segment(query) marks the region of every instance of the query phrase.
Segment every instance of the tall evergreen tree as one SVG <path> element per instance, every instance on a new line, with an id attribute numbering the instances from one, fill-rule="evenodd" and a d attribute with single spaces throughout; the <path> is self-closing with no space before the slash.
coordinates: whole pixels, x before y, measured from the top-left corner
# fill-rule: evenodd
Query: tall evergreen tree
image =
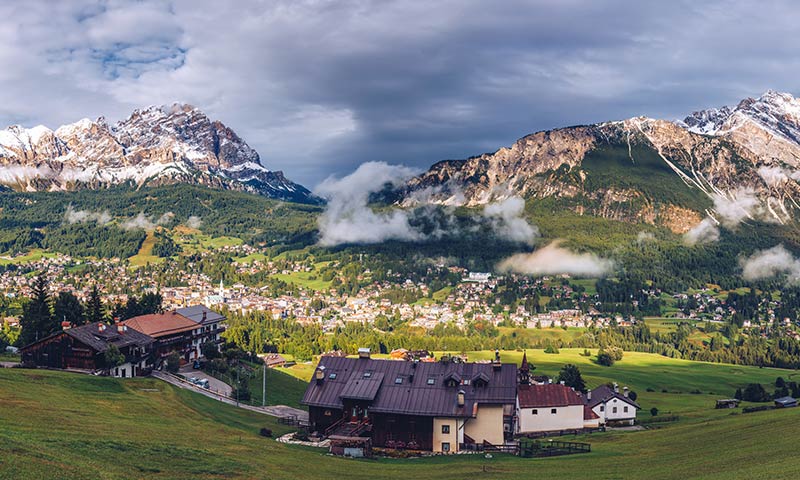
<path id="1" fill-rule="evenodd" d="M 88 323 L 93 323 L 105 320 L 105 313 L 99 291 L 95 284 L 90 292 L 86 302 L 85 311 L 85 318 Z"/>
<path id="2" fill-rule="evenodd" d="M 562 367 L 557 380 L 564 383 L 566 386 L 574 388 L 577 391 L 585 393 L 587 390 L 586 386 L 579 369 L 575 364 L 567 364 Z"/>
<path id="3" fill-rule="evenodd" d="M 33 286 L 33 295 L 29 302 L 25 304 L 20 322 L 22 329 L 18 342 L 21 345 L 26 345 L 36 341 L 54 332 L 58 329 L 59 323 L 55 321 L 51 311 L 51 300 L 48 293 L 48 282 L 45 273 L 41 273 L 36 279 Z"/>
<path id="4" fill-rule="evenodd" d="M 57 322 L 68 321 L 73 325 L 83 325 L 86 321 L 83 306 L 75 295 L 70 292 L 61 291 L 57 296 L 54 302 L 53 311 L 54 320 Z"/>

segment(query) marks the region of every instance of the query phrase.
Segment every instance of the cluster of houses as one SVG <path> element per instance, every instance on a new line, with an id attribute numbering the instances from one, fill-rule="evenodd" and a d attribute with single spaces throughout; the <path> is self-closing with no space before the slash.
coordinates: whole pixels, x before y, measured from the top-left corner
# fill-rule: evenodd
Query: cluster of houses
<path id="1" fill-rule="evenodd" d="M 117 377 L 130 377 L 148 374 L 154 368 L 160 368 L 167 357 L 174 353 L 178 353 L 183 361 L 188 362 L 199 359 L 202 355 L 201 346 L 209 341 L 218 346 L 223 342 L 222 337 L 224 317 L 203 306 L 194 306 L 157 314 L 143 315 L 113 324 L 97 322 L 79 326 L 64 324 L 63 329 L 20 349 L 22 364 L 42 367 L 107 373 Z M 116 348 L 124 358 L 110 366 L 107 352 Z"/>
<path id="2" fill-rule="evenodd" d="M 483 447 L 504 445 L 518 435 L 534 435 L 592 430 L 607 425 L 630 425 L 634 423 L 639 405 L 629 397 L 627 389 L 620 393 L 618 387 L 603 385 L 584 394 L 564 385 L 532 377 L 526 355 L 520 367 L 500 362 L 499 353 L 493 362 L 479 363 L 444 361 L 433 362 L 372 359 L 367 349 L 361 349 L 358 358 L 339 357 L 322 357 L 301 402 L 308 407 L 311 430 L 319 436 L 330 438 L 332 451 L 361 451 L 364 447 L 403 448 L 449 453 Z"/>

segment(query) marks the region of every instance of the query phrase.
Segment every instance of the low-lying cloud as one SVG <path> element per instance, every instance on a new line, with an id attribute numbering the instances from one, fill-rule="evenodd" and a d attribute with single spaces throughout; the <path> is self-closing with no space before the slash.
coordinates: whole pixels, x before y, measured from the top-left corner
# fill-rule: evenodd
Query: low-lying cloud
<path id="1" fill-rule="evenodd" d="M 717 242 L 720 238 L 720 224 L 728 229 L 734 230 L 746 220 L 766 219 L 765 210 L 753 189 L 741 187 L 726 194 L 714 194 L 713 199 L 714 205 L 713 209 L 715 213 L 712 217 L 711 213 L 683 236 L 684 243 L 689 246 L 699 245 Z"/>
<path id="2" fill-rule="evenodd" d="M 561 240 L 556 240 L 542 247 L 531 253 L 522 253 L 514 255 L 502 261 L 496 268 L 501 272 L 514 272 L 532 275 L 548 275 L 567 274 L 575 276 L 592 277 L 601 277 L 610 273 L 615 268 L 612 260 L 602 258 L 592 253 L 575 253 L 560 246 Z"/>
<path id="3" fill-rule="evenodd" d="M 782 245 L 778 245 L 769 249 L 761 250 L 757 251 L 750 256 L 739 261 L 742 268 L 742 275 L 745 280 L 754 281 L 780 277 L 785 277 L 787 283 L 795 285 L 800 283 L 800 261 Z"/>
<path id="4" fill-rule="evenodd" d="M 140 212 L 138 215 L 125 221 L 120 223 L 120 227 L 126 230 L 142 229 L 147 230 L 152 230 L 159 226 L 169 224 L 175 216 L 173 212 L 167 212 L 163 214 L 154 221 L 153 217 Z"/>
<path id="5" fill-rule="evenodd" d="M 800 170 L 789 170 L 779 166 L 762 166 L 757 169 L 757 172 L 767 185 L 771 187 L 777 187 L 791 180 L 800 180 Z"/>
<path id="6" fill-rule="evenodd" d="M 539 237 L 539 231 L 537 227 L 528 223 L 528 222 L 523 216 L 525 205 L 525 201 L 519 197 L 510 197 L 502 201 L 486 205 L 483 212 L 483 216 L 489 220 L 490 224 L 496 235 L 506 240 L 522 243 L 533 244 L 535 240 Z"/>
<path id="7" fill-rule="evenodd" d="M 64 215 L 64 221 L 70 224 L 94 222 L 98 223 L 100 225 L 108 224 L 112 220 L 112 216 L 107 211 L 97 212 L 82 210 L 75 210 L 72 204 L 68 205 Z"/>
<path id="8" fill-rule="evenodd" d="M 328 200 L 327 207 L 319 219 L 320 245 L 331 246 L 347 243 L 378 243 L 389 240 L 420 240 L 420 234 L 410 224 L 407 210 L 394 209 L 384 212 L 375 212 L 369 205 L 370 194 L 380 191 L 388 185 L 397 187 L 414 175 L 416 171 L 408 167 L 397 165 L 390 165 L 384 162 L 368 162 L 361 165 L 352 173 L 339 179 L 330 176 L 315 189 L 314 193 Z"/>
<path id="9" fill-rule="evenodd" d="M 188 218 L 185 224 L 188 227 L 194 229 L 199 229 L 202 225 L 202 221 L 201 217 L 192 215 Z"/>

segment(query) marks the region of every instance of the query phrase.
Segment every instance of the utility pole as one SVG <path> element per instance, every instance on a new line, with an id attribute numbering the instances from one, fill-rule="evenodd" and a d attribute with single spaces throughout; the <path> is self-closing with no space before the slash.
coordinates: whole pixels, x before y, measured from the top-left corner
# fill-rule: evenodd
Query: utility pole
<path id="1" fill-rule="evenodd" d="M 236 368 L 237 377 L 236 384 L 236 402 L 237 408 L 239 405 L 239 389 L 240 385 L 239 374 L 239 362 L 237 359 Z"/>
<path id="2" fill-rule="evenodd" d="M 265 405 L 266 399 L 266 362 L 265 360 L 262 366 L 262 374 L 263 372 L 262 381 L 262 407 L 266 406 Z"/>

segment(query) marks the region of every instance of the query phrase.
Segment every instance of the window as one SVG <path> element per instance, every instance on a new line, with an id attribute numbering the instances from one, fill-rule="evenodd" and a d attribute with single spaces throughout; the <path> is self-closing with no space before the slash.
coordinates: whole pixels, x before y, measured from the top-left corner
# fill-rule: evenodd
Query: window
<path id="1" fill-rule="evenodd" d="M 466 379 L 462 380 L 462 385 L 470 385 L 470 381 L 469 379 Z"/>
<path id="2" fill-rule="evenodd" d="M 331 416 L 332 414 L 331 410 L 325 410 L 324 413 L 325 416 Z"/>
<path id="3" fill-rule="evenodd" d="M 443 442 L 441 445 L 442 449 L 441 447 L 442 452 L 450 452 L 450 443 L 448 442 Z"/>
<path id="4" fill-rule="evenodd" d="M 329 379 L 331 380 L 335 380 L 337 376 L 337 374 L 335 373 L 330 373 L 329 375 Z"/>
<path id="5" fill-rule="evenodd" d="M 364 372 L 363 375 L 364 378 L 370 378 L 372 373 L 373 372 Z"/>
<path id="6" fill-rule="evenodd" d="M 441 428 L 441 433 L 444 434 L 449 434 L 450 432 L 450 425 L 442 425 Z"/>
<path id="7" fill-rule="evenodd" d="M 600 406 L 600 411 L 603 412 L 604 412 L 605 408 L 605 406 L 603 405 Z"/>
<path id="8" fill-rule="evenodd" d="M 402 384 L 403 380 L 402 377 L 397 377 L 395 380 L 395 384 Z"/>
<path id="9" fill-rule="evenodd" d="M 538 415 L 538 409 L 533 409 L 532 411 L 532 415 Z"/>
<path id="10" fill-rule="evenodd" d="M 618 408 L 617 407 L 613 407 L 612 412 L 613 413 L 615 413 L 616 414 L 618 410 Z"/>
<path id="11" fill-rule="evenodd" d="M 628 407 L 626 406 L 624 407 L 623 408 L 623 412 L 628 413 Z"/>
<path id="12" fill-rule="evenodd" d="M 557 414 L 557 410 L 558 409 L 555 408 L 551 409 L 551 414 Z"/>
<path id="13" fill-rule="evenodd" d="M 434 385 L 435 383 L 435 378 L 432 377 L 427 379 L 427 384 L 430 385 Z"/>

